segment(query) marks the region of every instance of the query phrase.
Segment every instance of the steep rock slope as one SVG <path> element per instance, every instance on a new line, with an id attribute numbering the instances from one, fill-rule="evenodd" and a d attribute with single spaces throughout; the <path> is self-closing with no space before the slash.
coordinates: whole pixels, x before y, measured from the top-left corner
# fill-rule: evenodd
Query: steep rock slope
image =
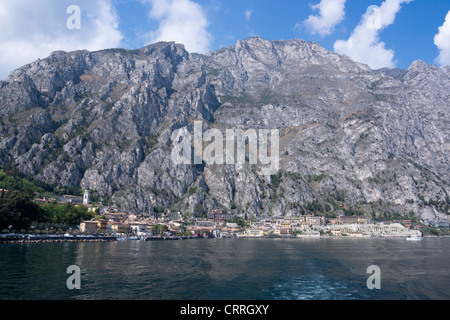
<path id="1" fill-rule="evenodd" d="M 0 86 L 0 167 L 12 167 L 51 184 L 87 188 L 122 209 L 138 213 L 147 213 L 158 207 L 172 208 L 197 214 L 218 206 L 243 216 L 295 216 L 309 211 L 322 212 L 381 214 L 394 212 L 419 215 L 424 218 L 446 218 L 449 213 L 449 133 L 450 67 L 440 68 L 417 60 L 406 70 L 373 70 L 344 56 L 330 52 L 316 44 L 301 40 L 269 41 L 256 37 L 240 41 L 234 46 L 204 55 L 188 53 L 181 44 L 159 43 L 136 50 L 113 49 L 100 51 L 54 52 L 48 58 L 34 62 L 14 71 Z M 280 133 L 280 171 L 272 176 L 260 175 L 259 165 L 175 165 L 171 158 L 173 132 L 184 127 L 193 134 L 194 121 L 203 121 L 203 130 L 214 128 L 226 133 L 226 129 L 278 129 Z"/>

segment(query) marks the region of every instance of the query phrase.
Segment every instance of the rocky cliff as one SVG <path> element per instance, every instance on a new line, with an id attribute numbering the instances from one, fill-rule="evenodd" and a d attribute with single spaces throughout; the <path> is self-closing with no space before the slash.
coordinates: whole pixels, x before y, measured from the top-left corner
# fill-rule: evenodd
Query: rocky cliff
<path id="1" fill-rule="evenodd" d="M 54 52 L 48 58 L 36 61 L 12 72 L 6 80 L 0 82 L 0 167 L 13 167 L 50 184 L 87 188 L 110 203 L 130 212 L 147 213 L 157 208 L 176 209 L 197 214 L 219 206 L 243 216 L 296 216 L 307 212 L 376 215 L 388 213 L 412 214 L 426 218 L 448 218 L 450 200 L 449 139 L 450 67 L 440 68 L 416 60 L 407 70 L 389 69 L 374 70 L 347 57 L 330 52 L 317 44 L 300 40 L 269 41 L 256 37 L 240 41 L 234 46 L 204 55 L 191 54 L 181 45 L 173 43 L 157 43 L 138 50 L 113 49 L 98 51 Z M 258 165 L 175 165 L 171 159 L 172 133 L 183 127 L 193 133 L 195 120 L 203 122 L 203 129 L 279 129 L 279 172 L 271 176 L 258 174 Z"/>

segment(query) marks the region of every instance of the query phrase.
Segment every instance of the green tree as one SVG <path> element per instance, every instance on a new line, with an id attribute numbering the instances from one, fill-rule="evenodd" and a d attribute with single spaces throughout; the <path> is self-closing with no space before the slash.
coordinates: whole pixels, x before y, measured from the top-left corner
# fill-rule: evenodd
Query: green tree
<path id="1" fill-rule="evenodd" d="M 183 222 L 185 225 L 189 225 L 193 223 L 191 222 L 193 214 L 191 212 L 187 212 L 183 214 Z"/>
<path id="2" fill-rule="evenodd" d="M 202 205 L 202 203 L 201 205 L 200 203 L 196 205 L 194 209 L 194 216 L 197 218 L 205 218 L 206 216 L 206 212 L 205 214 L 204 209 Z"/>
<path id="3" fill-rule="evenodd" d="M 95 217 L 95 212 L 90 212 L 86 206 L 80 205 L 76 205 L 69 203 L 65 203 L 63 204 L 46 204 L 41 206 L 43 213 L 43 220 L 49 222 L 53 224 L 63 224 L 71 226 L 76 226 L 83 220 L 89 220 Z"/>
<path id="4" fill-rule="evenodd" d="M 169 229 L 166 225 L 158 224 L 156 224 L 152 226 L 151 230 L 153 235 L 157 236 L 161 236 L 165 234 Z"/>
<path id="5" fill-rule="evenodd" d="M 236 216 L 235 216 L 232 221 L 234 223 L 235 223 L 242 228 L 244 228 L 248 226 L 247 222 L 244 218 Z"/>
<path id="6" fill-rule="evenodd" d="M 41 220 L 42 213 L 38 205 L 33 202 L 33 199 L 31 194 L 18 191 L 10 191 L 7 195 L 0 198 L 0 229 L 8 228 L 11 224 L 15 230 L 28 229 L 33 221 Z"/>

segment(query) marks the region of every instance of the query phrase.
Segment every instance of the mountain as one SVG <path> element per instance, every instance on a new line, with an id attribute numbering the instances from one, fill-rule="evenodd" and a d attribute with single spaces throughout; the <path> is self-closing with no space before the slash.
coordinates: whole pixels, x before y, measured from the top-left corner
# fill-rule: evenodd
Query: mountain
<path id="1" fill-rule="evenodd" d="M 0 167 L 17 169 L 47 183 L 61 186 L 89 188 L 92 193 L 129 212 L 144 213 L 160 208 L 175 209 L 198 214 L 220 206 L 247 218 L 258 216 L 297 216 L 310 211 L 318 213 L 335 212 L 339 214 L 398 215 L 448 219 L 450 202 L 449 135 L 450 67 L 440 68 L 416 60 L 407 70 L 391 69 L 371 70 L 368 66 L 327 50 L 317 44 L 300 40 L 270 41 L 255 37 L 239 41 L 236 45 L 203 55 L 188 53 L 181 44 L 161 42 L 136 50 L 112 49 L 97 51 L 53 52 L 48 58 L 36 61 L 12 72 L 6 80 L 0 82 Z M 259 174 L 259 165 L 175 164 L 171 156 L 174 143 L 172 134 L 182 128 L 194 133 L 194 121 L 203 121 L 203 130 L 216 129 L 223 133 L 228 129 L 279 129 L 279 171 L 271 176 Z"/>

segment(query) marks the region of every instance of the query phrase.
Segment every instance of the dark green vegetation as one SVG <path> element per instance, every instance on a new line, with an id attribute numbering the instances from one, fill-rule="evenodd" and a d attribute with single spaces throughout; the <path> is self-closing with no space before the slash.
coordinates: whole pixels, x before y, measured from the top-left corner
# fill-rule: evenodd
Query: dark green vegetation
<path id="1" fill-rule="evenodd" d="M 79 188 L 73 187 L 58 187 L 54 185 L 51 185 L 19 172 L 17 169 L 6 170 L 0 169 L 0 189 L 5 189 L 11 191 L 16 190 L 26 193 L 36 194 L 40 194 L 46 196 L 55 194 L 58 195 L 71 195 L 80 196 L 83 194 L 83 190 Z"/>
<path id="2" fill-rule="evenodd" d="M 81 220 L 94 218 L 94 212 L 89 212 L 86 206 L 67 203 L 51 203 L 40 205 L 34 202 L 34 195 L 42 193 L 47 195 L 50 194 L 50 190 L 65 193 L 78 193 L 79 190 L 58 189 L 54 190 L 49 186 L 42 183 L 36 183 L 13 171 L 6 171 L 0 170 L 0 188 L 8 190 L 7 192 L 3 190 L 0 195 L 0 231 L 7 232 L 11 231 L 40 233 L 51 232 L 61 233 L 77 226 Z"/>

